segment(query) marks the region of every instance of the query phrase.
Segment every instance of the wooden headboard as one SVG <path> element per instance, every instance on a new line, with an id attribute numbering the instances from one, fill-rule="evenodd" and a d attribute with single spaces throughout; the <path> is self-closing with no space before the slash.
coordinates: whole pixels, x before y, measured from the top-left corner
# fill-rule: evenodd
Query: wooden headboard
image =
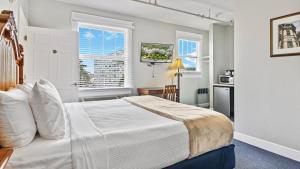
<path id="1" fill-rule="evenodd" d="M 23 46 L 18 43 L 17 34 L 17 29 L 12 11 L 9 11 L 5 10 L 1 12 L 0 17 L 0 90 L 4 90 L 5 91 L 9 89 L 10 88 L 14 87 L 18 84 L 22 84 L 24 79 L 23 74 L 24 57 L 23 52 Z"/>

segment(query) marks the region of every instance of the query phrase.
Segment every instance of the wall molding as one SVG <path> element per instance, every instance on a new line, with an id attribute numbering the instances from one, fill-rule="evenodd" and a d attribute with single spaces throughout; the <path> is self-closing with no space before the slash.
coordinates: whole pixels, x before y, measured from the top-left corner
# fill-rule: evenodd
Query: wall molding
<path id="1" fill-rule="evenodd" d="M 93 15 L 87 14 L 82 13 L 72 12 L 72 22 L 79 22 L 91 24 L 102 25 L 109 26 L 107 25 L 114 27 L 118 27 L 130 29 L 134 29 L 134 23 L 130 21 L 121 20 L 112 18 L 105 17 Z"/>
<path id="2" fill-rule="evenodd" d="M 271 142 L 258 138 L 241 133 L 237 132 L 234 133 L 234 138 L 237 140 L 244 142 L 257 147 L 271 152 L 277 154 L 291 159 L 296 161 L 300 162 L 300 151 L 287 147 Z"/>

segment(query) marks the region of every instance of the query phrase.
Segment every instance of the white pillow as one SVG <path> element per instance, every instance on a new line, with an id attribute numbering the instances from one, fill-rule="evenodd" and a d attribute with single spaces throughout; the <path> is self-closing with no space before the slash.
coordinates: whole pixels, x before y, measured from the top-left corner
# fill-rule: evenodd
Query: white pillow
<path id="1" fill-rule="evenodd" d="M 60 139 L 64 138 L 65 134 L 65 116 L 63 104 L 59 94 L 54 85 L 47 80 L 41 79 L 35 84 L 30 94 L 30 100 L 29 98 L 30 105 L 32 109 L 34 117 L 37 123 L 37 128 L 40 136 L 46 139 Z"/>
<path id="2" fill-rule="evenodd" d="M 28 94 L 30 94 L 32 90 L 33 86 L 32 84 L 24 82 L 23 84 L 18 84 L 16 88 L 17 88 Z"/>
<path id="3" fill-rule="evenodd" d="M 12 89 L 5 92 L 0 90 L 0 145 L 3 147 L 21 147 L 26 145 L 30 143 L 34 139 L 36 132 L 36 127 L 32 112 L 28 102 L 28 94 L 18 89 Z"/>

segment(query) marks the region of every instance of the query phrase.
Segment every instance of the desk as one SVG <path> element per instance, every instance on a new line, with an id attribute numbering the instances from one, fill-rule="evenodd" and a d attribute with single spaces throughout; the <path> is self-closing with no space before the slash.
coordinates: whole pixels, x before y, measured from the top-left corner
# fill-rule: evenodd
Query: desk
<path id="1" fill-rule="evenodd" d="M 163 97 L 164 89 L 164 87 L 150 87 L 148 88 L 137 88 L 138 94 L 141 95 L 152 95 L 160 97 Z M 178 88 L 177 90 L 176 88 L 177 96 L 178 96 L 177 99 L 178 97 L 177 101 L 179 102 L 180 95 L 178 94 L 180 93 Z"/>
<path id="2" fill-rule="evenodd" d="M 7 163 L 13 152 L 13 149 L 7 148 L 1 148 L 0 151 L 0 169 L 4 169 Z"/>

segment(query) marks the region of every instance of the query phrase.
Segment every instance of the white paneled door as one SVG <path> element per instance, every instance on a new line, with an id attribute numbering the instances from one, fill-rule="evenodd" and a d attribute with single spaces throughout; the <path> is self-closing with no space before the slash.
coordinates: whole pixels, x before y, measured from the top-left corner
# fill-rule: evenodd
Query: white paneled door
<path id="1" fill-rule="evenodd" d="M 25 75 L 26 80 L 30 82 L 34 82 L 42 78 L 48 79 L 50 81 L 56 86 L 60 93 L 64 102 L 72 102 L 78 100 L 78 91 L 77 84 L 79 76 L 78 48 L 78 33 L 76 32 L 64 30 L 47 29 L 43 28 L 29 27 L 28 32 L 28 45 L 26 54 L 25 59 Z"/>

